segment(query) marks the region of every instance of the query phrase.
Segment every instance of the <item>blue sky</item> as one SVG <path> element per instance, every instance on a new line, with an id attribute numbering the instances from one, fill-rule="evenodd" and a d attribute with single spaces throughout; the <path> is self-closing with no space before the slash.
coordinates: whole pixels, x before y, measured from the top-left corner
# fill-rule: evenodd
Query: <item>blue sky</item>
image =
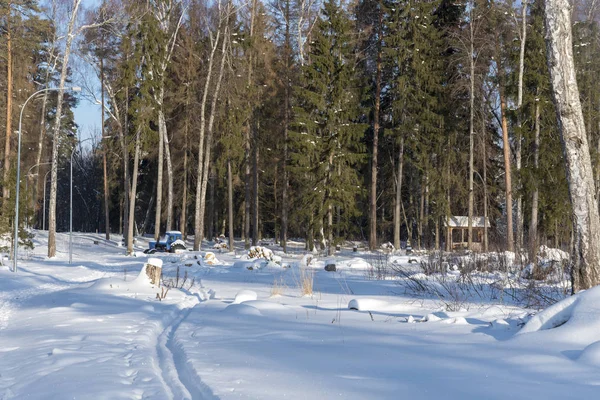
<path id="1" fill-rule="evenodd" d="M 87 99 L 81 97 L 77 107 L 74 111 L 75 121 L 79 127 L 79 135 L 81 139 L 90 137 L 92 133 L 97 132 L 95 135 L 99 138 L 100 134 L 101 120 L 101 105 L 93 104 Z"/>

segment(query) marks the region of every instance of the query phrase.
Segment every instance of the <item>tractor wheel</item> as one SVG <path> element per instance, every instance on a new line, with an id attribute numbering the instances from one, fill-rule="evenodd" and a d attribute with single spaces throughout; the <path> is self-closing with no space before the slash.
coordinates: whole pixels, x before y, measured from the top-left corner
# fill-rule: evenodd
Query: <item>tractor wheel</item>
<path id="1" fill-rule="evenodd" d="M 171 245 L 170 250 L 171 253 L 176 253 L 179 251 L 184 251 L 186 250 L 186 246 L 183 244 L 179 243 L 175 243 Z"/>

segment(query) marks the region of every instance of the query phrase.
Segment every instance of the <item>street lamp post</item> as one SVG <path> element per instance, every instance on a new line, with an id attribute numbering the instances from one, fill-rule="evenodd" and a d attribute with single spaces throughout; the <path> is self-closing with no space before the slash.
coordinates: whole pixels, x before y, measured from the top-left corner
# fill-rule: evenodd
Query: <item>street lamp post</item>
<path id="1" fill-rule="evenodd" d="M 21 148 L 22 122 L 23 112 L 28 102 L 38 94 L 49 91 L 63 91 L 70 90 L 76 92 L 81 91 L 81 87 L 71 87 L 67 88 L 45 88 L 37 91 L 27 98 L 27 99 L 23 104 L 21 108 L 19 122 L 18 135 L 17 158 L 16 190 L 15 196 L 16 198 L 15 210 L 14 231 L 13 256 L 13 272 L 17 272 L 18 237 L 19 217 L 19 200 L 20 178 L 20 164 Z"/>

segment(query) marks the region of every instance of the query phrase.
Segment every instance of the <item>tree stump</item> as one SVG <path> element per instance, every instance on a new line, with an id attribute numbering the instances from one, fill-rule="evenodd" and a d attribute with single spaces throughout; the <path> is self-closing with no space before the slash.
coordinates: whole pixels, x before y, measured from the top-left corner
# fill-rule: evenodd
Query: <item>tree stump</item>
<path id="1" fill-rule="evenodd" d="M 146 274 L 150 280 L 151 284 L 160 285 L 160 280 L 162 273 L 162 260 L 155 258 L 149 258 L 147 262 L 144 267 L 145 267 Z"/>

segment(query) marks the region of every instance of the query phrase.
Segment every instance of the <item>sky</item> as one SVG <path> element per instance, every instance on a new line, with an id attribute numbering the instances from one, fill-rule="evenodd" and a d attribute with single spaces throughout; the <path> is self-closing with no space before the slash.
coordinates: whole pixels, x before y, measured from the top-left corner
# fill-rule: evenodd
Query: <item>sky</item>
<path id="1" fill-rule="evenodd" d="M 79 127 L 79 135 L 81 139 L 87 138 L 93 135 L 98 136 L 100 135 L 101 121 L 101 105 L 93 104 L 88 100 L 81 97 L 79 103 L 74 111 L 75 121 Z"/>

